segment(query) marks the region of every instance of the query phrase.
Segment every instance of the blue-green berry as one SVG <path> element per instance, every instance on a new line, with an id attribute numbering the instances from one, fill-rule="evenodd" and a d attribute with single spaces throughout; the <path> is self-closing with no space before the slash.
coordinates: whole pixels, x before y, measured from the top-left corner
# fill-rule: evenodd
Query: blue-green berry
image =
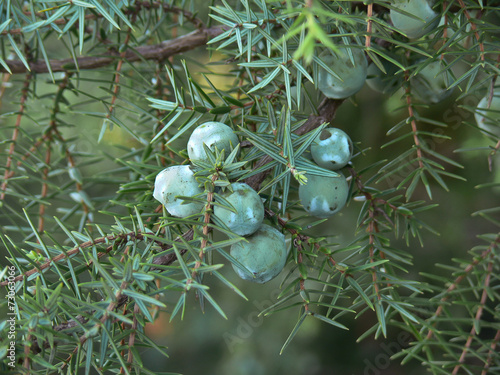
<path id="1" fill-rule="evenodd" d="M 477 110 L 475 114 L 475 118 L 479 128 L 487 131 L 497 136 L 500 136 L 500 89 L 495 89 L 492 96 L 491 101 L 489 108 L 488 106 L 490 98 L 490 94 L 489 93 L 478 103 Z"/>
<path id="2" fill-rule="evenodd" d="M 194 173 L 188 165 L 170 166 L 163 170 L 156 176 L 153 197 L 164 205 L 166 209 L 172 216 L 181 217 L 186 217 L 202 211 L 204 204 L 194 202 L 183 204 L 183 200 L 176 197 L 180 196 L 191 197 L 205 191 L 199 185 L 194 176 Z"/>
<path id="3" fill-rule="evenodd" d="M 432 103 L 434 104 L 440 102 L 448 97 L 453 93 L 453 89 L 448 89 L 453 82 L 453 78 L 449 70 L 443 71 L 445 67 L 441 61 L 434 61 L 426 66 L 415 76 L 410 79 L 411 88 L 417 98 L 426 103 Z"/>
<path id="4" fill-rule="evenodd" d="M 321 167 L 331 170 L 336 170 L 344 167 L 350 160 L 353 154 L 353 145 L 349 136 L 342 130 L 335 128 L 325 128 L 314 140 L 311 146 L 311 153 L 314 160 Z"/>
<path id="5" fill-rule="evenodd" d="M 367 61 L 361 49 L 351 48 L 352 56 L 352 60 L 346 48 L 340 48 L 336 51 L 326 50 L 321 53 L 319 57 L 338 77 L 334 76 L 321 66 L 319 66 L 318 77 L 318 89 L 327 97 L 335 99 L 339 99 L 346 98 L 356 93 L 363 87 L 367 74 Z"/>
<path id="6" fill-rule="evenodd" d="M 246 238 L 248 242 L 241 241 L 232 245 L 230 249 L 230 255 L 232 256 L 248 270 L 248 273 L 233 264 L 233 269 L 242 279 L 258 283 L 265 283 L 277 276 L 281 272 L 285 265 L 287 257 L 287 253 L 285 240 L 285 236 L 276 229 L 263 223 L 258 230 L 253 234 Z"/>
<path id="7" fill-rule="evenodd" d="M 435 11 L 433 11 L 427 0 L 395 0 L 393 3 L 393 7 L 390 11 L 390 18 L 395 28 L 404 34 L 409 38 L 413 39 L 417 39 L 431 32 L 438 26 L 440 19 Z M 399 10 L 411 14 L 417 18 L 411 17 L 397 11 Z"/>
<path id="8" fill-rule="evenodd" d="M 323 176 L 309 175 L 307 183 L 299 186 L 299 197 L 304 208 L 309 214 L 321 218 L 327 218 L 339 212 L 345 205 L 347 201 L 349 190 L 348 184 L 344 176 L 340 173 L 339 177 L 327 177 Z"/>
<path id="9" fill-rule="evenodd" d="M 204 142 L 210 150 L 214 151 L 216 146 L 219 151 L 225 150 L 226 157 L 239 143 L 238 137 L 229 126 L 219 122 L 207 122 L 197 127 L 190 136 L 187 146 L 188 156 L 192 162 L 201 161 L 207 161 L 207 156 L 203 146 Z"/>
<path id="10" fill-rule="evenodd" d="M 379 68 L 376 64 L 372 63 L 368 66 L 368 70 L 366 82 L 371 89 L 380 93 L 387 94 L 391 94 L 393 93 L 402 86 L 402 74 L 397 74 L 400 68 L 390 62 L 386 60 L 382 60 L 382 64 L 386 73 L 379 69 Z"/>
<path id="11" fill-rule="evenodd" d="M 232 191 L 226 190 L 222 195 L 233 207 L 237 212 L 233 212 L 220 206 L 216 205 L 214 209 L 214 213 L 222 222 L 226 224 L 231 231 L 241 236 L 249 235 L 255 232 L 261 225 L 264 218 L 264 206 L 260 197 L 254 189 L 244 183 L 231 183 Z"/>

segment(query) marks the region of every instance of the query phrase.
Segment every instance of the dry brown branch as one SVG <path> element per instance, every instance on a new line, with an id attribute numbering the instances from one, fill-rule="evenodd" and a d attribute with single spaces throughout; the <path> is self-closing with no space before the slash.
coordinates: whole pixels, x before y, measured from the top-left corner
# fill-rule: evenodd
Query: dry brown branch
<path id="1" fill-rule="evenodd" d="M 199 29 L 183 36 L 154 45 L 139 46 L 134 50 L 128 49 L 124 55 L 124 60 L 131 62 L 142 60 L 151 60 L 162 61 L 169 57 L 194 49 L 205 44 L 211 39 L 221 34 L 224 30 L 224 26 L 216 26 L 209 28 Z M 110 50 L 107 54 L 94 56 L 84 56 L 77 59 L 77 66 L 72 58 L 49 61 L 52 72 L 90 70 L 100 68 L 111 64 L 121 57 L 119 52 Z M 7 60 L 6 63 L 13 74 L 26 73 L 27 69 L 21 60 Z M 39 60 L 29 63 L 31 73 L 49 73 L 48 67 L 44 60 Z M 0 72 L 6 72 L 4 67 L 0 66 Z"/>

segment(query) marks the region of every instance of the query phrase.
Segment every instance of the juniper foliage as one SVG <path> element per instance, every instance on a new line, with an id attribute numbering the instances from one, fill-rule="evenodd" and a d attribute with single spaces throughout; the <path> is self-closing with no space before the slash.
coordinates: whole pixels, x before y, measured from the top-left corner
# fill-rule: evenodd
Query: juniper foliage
<path id="1" fill-rule="evenodd" d="M 433 273 L 414 274 L 413 250 L 440 231 L 420 218 L 435 207 L 435 189 L 449 191 L 450 181 L 464 179 L 459 162 L 441 149 L 457 132 L 427 132 L 426 125 L 445 129 L 451 124 L 426 117 L 427 105 L 416 95 L 419 73 L 437 61 L 436 81 L 442 77 L 457 106 L 477 115 L 476 103 L 485 96 L 491 104 L 498 89 L 500 54 L 500 12 L 496 0 L 436 0 L 432 8 L 441 23 L 413 40 L 392 25 L 391 11 L 417 22 L 419 17 L 398 7 L 401 1 L 191 0 L 71 0 L 0 2 L 0 69 L 2 76 L 0 99 L 13 101 L 16 109 L 1 114 L 0 240 L 5 251 L 0 278 L 8 298 L 1 301 L 2 310 L 15 316 L 15 333 L 12 337 L 8 318 L 2 319 L 0 342 L 1 369 L 25 374 L 94 372 L 152 374 L 140 357 L 142 348 L 153 348 L 166 357 L 169 353 L 145 334 L 145 325 L 156 320 L 160 311 L 168 311 L 172 322 L 182 319 L 194 293 L 201 309 L 214 309 L 224 318 L 231 318 L 213 295 L 213 287 L 230 290 L 237 299 L 246 295 L 226 277 L 232 265 L 243 268 L 229 253 L 229 246 L 244 240 L 211 214 L 216 203 L 231 209 L 220 191 L 234 181 L 245 181 L 265 199 L 266 220 L 289 237 L 290 251 L 278 299 L 262 315 L 277 314 L 294 308 L 299 316 L 281 350 L 286 350 L 306 319 L 317 319 L 338 329 L 347 329 L 345 316 L 374 316 L 377 322 L 358 339 L 370 336 L 383 340 L 390 330 L 405 330 L 413 337 L 411 345 L 393 356 L 403 363 L 417 361 L 433 374 L 500 374 L 499 218 L 498 181 L 478 181 L 478 187 L 491 196 L 490 205 L 474 213 L 475 220 L 487 220 L 490 233 L 477 233 L 477 244 L 467 255 L 446 264 L 447 278 Z M 368 59 L 383 72 L 391 65 L 391 84 L 386 95 L 396 99 L 401 121 L 392 125 L 378 146 L 387 153 L 377 160 L 367 158 L 371 151 L 358 143 L 355 158 L 343 171 L 350 179 L 349 205 L 344 209 L 358 212 L 355 234 L 346 244 L 333 243 L 334 232 L 321 236 L 314 229 L 325 221 L 308 216 L 298 200 L 297 189 L 310 175 L 338 176 L 313 164 L 308 154 L 311 143 L 332 121 L 345 100 L 324 98 L 318 90 L 319 69 L 338 75 L 318 57 L 323 50 L 348 48 L 363 50 Z M 205 193 L 185 199 L 203 203 L 203 211 L 187 218 L 174 218 L 151 196 L 156 174 L 169 165 L 187 164 L 186 139 L 196 126 L 211 119 L 231 126 L 242 141 L 238 149 L 208 152 L 207 160 L 197 163 L 197 178 Z M 482 133 L 488 143 L 483 147 L 456 150 L 462 152 L 481 152 L 494 168 L 500 146 L 498 117 L 493 109 L 482 112 L 497 122 L 486 130 L 469 119 L 459 123 Z M 210 51 L 213 69 L 197 75 L 204 68 L 183 59 L 183 53 L 198 48 Z M 120 129 L 121 145 L 94 154 L 97 144 L 115 136 Z M 89 136 L 86 126 L 89 118 L 99 119 L 100 131 Z M 94 164 L 106 166 L 100 173 L 85 173 Z M 167 307 L 163 295 L 176 296 Z M 15 360 L 11 361 L 11 342 L 15 343 Z"/>

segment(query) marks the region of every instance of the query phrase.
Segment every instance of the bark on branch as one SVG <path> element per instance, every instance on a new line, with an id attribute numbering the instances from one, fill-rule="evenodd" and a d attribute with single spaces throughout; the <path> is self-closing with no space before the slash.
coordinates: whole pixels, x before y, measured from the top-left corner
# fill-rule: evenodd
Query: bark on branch
<path id="1" fill-rule="evenodd" d="M 154 45 L 141 46 L 126 51 L 124 59 L 129 62 L 141 60 L 151 60 L 162 61 L 170 57 L 193 49 L 206 44 L 211 39 L 221 34 L 224 30 L 224 26 L 217 26 L 209 28 L 200 29 L 180 37 Z M 95 69 L 109 65 L 120 59 L 120 52 L 109 51 L 106 55 L 88 56 L 77 58 L 76 63 L 74 59 L 49 60 L 50 67 L 53 72 L 88 70 Z M 13 75 L 14 74 L 26 73 L 28 70 L 22 61 L 18 60 L 6 61 Z M 30 71 L 36 73 L 49 73 L 48 67 L 44 60 L 37 60 L 37 61 L 29 63 Z M 4 67 L 0 66 L 0 72 L 7 73 L 7 71 Z"/>

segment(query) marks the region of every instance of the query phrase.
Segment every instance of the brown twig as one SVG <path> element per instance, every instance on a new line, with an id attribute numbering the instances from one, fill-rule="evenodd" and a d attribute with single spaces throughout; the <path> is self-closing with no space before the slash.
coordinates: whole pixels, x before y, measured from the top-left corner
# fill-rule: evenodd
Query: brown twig
<path id="1" fill-rule="evenodd" d="M 419 137 L 418 136 L 418 132 L 412 100 L 411 94 L 411 90 L 408 70 L 405 70 L 404 75 L 406 83 L 405 91 L 406 101 L 412 131 L 413 135 L 414 142 L 416 149 L 419 167 L 422 171 L 424 167 L 423 162 L 423 156 Z"/>
<path id="2" fill-rule="evenodd" d="M 481 317 L 488 297 L 488 293 L 487 289 L 489 288 L 491 275 L 493 268 L 493 259 L 488 264 L 486 277 L 483 286 L 483 290 L 479 306 L 474 319 L 478 323 L 481 319 Z M 452 375 L 456 375 L 461 367 L 461 366 L 465 361 L 466 355 L 469 350 L 473 340 L 477 332 L 475 324 L 472 324 L 472 327 L 459 359 L 459 363 L 455 366 L 453 370 Z"/>
<path id="3" fill-rule="evenodd" d="M 120 87 L 120 72 L 122 68 L 125 57 L 127 50 L 128 44 L 130 40 L 132 30 L 133 29 L 129 28 L 123 43 L 125 50 L 120 54 L 120 58 L 117 65 L 114 76 L 113 94 L 111 100 L 111 101 L 106 118 L 108 120 L 110 119 L 113 113 L 115 107 L 115 103 L 117 98 Z"/>
<path id="4" fill-rule="evenodd" d="M 17 162 L 17 167 L 20 167 L 24 161 L 26 161 L 39 147 L 45 143 L 50 143 L 52 140 L 52 132 L 61 140 L 63 146 L 65 145 L 65 141 L 63 137 L 57 128 L 57 126 L 54 126 L 55 122 L 51 123 L 51 124 L 44 133 Z M 2 192 L 0 195 L 0 200 L 3 200 L 5 197 L 5 190 L 7 186 L 7 181 L 15 175 L 15 171 L 10 168 L 6 169 L 4 177 L 4 181 L 0 189 Z M 71 167 L 75 167 L 74 159 L 72 158 L 71 154 L 67 148 L 65 148 L 66 156 L 67 154 L 68 161 Z M 77 191 L 81 191 L 81 184 L 77 183 Z M 64 78 L 69 80 L 70 76 L 73 73 L 67 73 L 67 77 Z M 85 210 L 86 205 L 82 202 Z M 69 81 L 65 85 L 69 84 Z M 60 91 L 58 89 L 58 94 Z M 31 73 L 28 74 L 31 76 Z"/>
<path id="5" fill-rule="evenodd" d="M 48 178 L 49 168 L 51 160 L 51 154 L 52 140 L 50 136 L 46 143 L 46 153 L 44 161 L 45 165 L 42 172 L 42 179 L 43 183 L 42 184 L 40 197 L 43 201 L 47 196 L 48 190 L 48 182 L 47 184 Z M 44 227 L 45 203 L 41 203 L 39 207 L 39 212 L 38 225 L 37 229 L 38 233 L 43 233 Z M 40 249 L 36 252 L 40 253 Z"/>
<path id="6" fill-rule="evenodd" d="M 490 367 L 493 360 L 494 355 L 499 355 L 496 351 L 496 347 L 498 343 L 500 340 L 500 329 L 498 330 L 497 330 L 494 338 L 490 346 L 490 351 L 489 349 L 487 360 L 481 373 L 481 375 L 487 375 Z"/>
<path id="7" fill-rule="evenodd" d="M 370 2 L 367 6 L 367 28 L 365 40 L 365 46 L 368 50 L 371 46 L 371 42 L 372 26 L 373 7 L 373 3 Z"/>
<path id="8" fill-rule="evenodd" d="M 471 29 L 474 33 L 476 39 L 479 45 L 479 48 L 481 53 L 480 57 L 483 62 L 485 61 L 485 52 L 484 43 L 480 40 L 480 36 L 475 23 L 471 21 L 472 18 L 468 10 L 468 9 L 463 0 L 458 0 L 459 3 L 464 12 L 465 16 L 466 16 L 467 20 L 471 26 Z"/>
<path id="9" fill-rule="evenodd" d="M 170 254 L 162 255 L 158 256 L 153 259 L 153 264 L 160 265 L 169 265 L 173 263 L 177 258 L 175 254 L 176 253 L 168 253 Z M 193 239 L 194 233 L 194 231 L 195 230 L 191 229 L 187 231 L 181 236 L 183 237 L 185 241 L 189 241 Z M 163 245 L 163 250 L 171 249 L 171 245 Z M 181 249 L 179 254 L 183 255 L 187 250 L 185 249 Z M 154 268 L 154 267 L 150 270 L 156 270 L 160 268 Z M 180 239 L 175 240 L 179 242 Z"/>
<path id="10" fill-rule="evenodd" d="M 60 110 L 59 105 L 64 92 L 68 86 L 69 82 L 69 75 L 65 74 L 63 79 L 59 85 L 54 98 L 54 102 L 51 113 L 49 125 L 49 129 L 47 133 L 46 146 L 45 165 L 43 169 L 42 176 L 43 184 L 42 182 L 41 199 L 43 200 L 48 195 L 48 176 L 50 168 L 52 141 L 53 143 L 52 133 L 59 133 L 57 126 L 57 116 Z M 39 207 L 38 232 L 42 233 L 44 229 L 45 204 L 41 203 Z"/>
<path id="11" fill-rule="evenodd" d="M 227 28 L 223 26 L 216 26 L 209 28 L 205 28 L 197 30 L 183 36 L 154 45 L 139 46 L 133 51 L 128 49 L 123 58 L 131 62 L 142 60 L 154 60 L 161 61 L 173 56 L 193 49 L 206 44 L 209 40 L 222 33 Z M 104 55 L 78 57 L 76 66 L 74 58 L 57 60 L 50 60 L 50 64 L 52 72 L 97 69 L 112 64 L 120 57 L 120 53 L 114 51 L 110 51 Z M 21 60 L 5 60 L 13 74 L 25 73 L 28 70 Z M 39 60 L 28 63 L 32 73 L 48 73 L 48 67 L 44 60 Z M 5 68 L 0 66 L 0 72 L 6 72 Z"/>
<path id="12" fill-rule="evenodd" d="M 52 328 L 58 332 L 74 328 L 81 324 L 82 325 L 87 323 L 89 319 L 79 314 L 75 319 L 67 322 L 62 323 Z M 38 343 L 38 339 L 35 337 L 33 337 L 30 349 L 32 353 L 39 354 L 42 350 Z M 47 340 L 42 345 L 44 349 L 51 348 L 49 341 Z"/>
<path id="13" fill-rule="evenodd" d="M 373 197 L 373 195 L 367 191 L 361 180 L 361 178 L 354 169 L 349 167 L 349 171 L 360 193 L 364 195 L 365 199 L 370 203 L 368 211 L 369 221 L 366 230 L 368 234 L 370 263 L 375 263 L 375 233 L 379 232 L 377 221 L 377 214 L 382 213 L 386 220 L 393 225 L 393 223 L 384 211 L 377 206 L 380 204 L 388 204 L 396 213 L 397 207 L 382 199 Z M 379 288 L 376 268 L 372 266 L 371 268 L 373 287 L 378 300 L 382 299 Z M 385 255 L 383 251 L 379 250 L 379 254 L 381 258 L 385 259 Z"/>
<path id="14" fill-rule="evenodd" d="M 443 294 L 443 297 L 440 299 L 438 308 L 434 313 L 432 317 L 428 319 L 429 321 L 433 319 L 437 319 L 443 311 L 443 307 L 444 303 L 452 296 L 452 293 L 474 268 L 490 255 L 493 251 L 500 243 L 500 234 L 498 234 L 494 241 L 490 245 L 479 257 L 475 259 L 463 270 L 461 275 L 456 278 Z M 426 341 L 430 340 L 434 332 L 429 326 L 429 330 L 426 337 Z"/>
<path id="15" fill-rule="evenodd" d="M 369 237 L 369 251 L 370 263 L 375 263 L 375 235 L 373 234 L 379 232 L 378 224 L 381 222 L 376 218 L 380 215 L 382 215 L 390 226 L 394 227 L 395 225 L 393 221 L 381 206 L 387 206 L 394 212 L 395 220 L 397 219 L 396 215 L 400 215 L 410 219 L 412 215 L 405 213 L 401 213 L 397 206 L 379 197 L 375 197 L 368 191 L 362 182 L 361 177 L 352 167 L 347 167 L 358 190 L 365 198 L 368 203 L 369 201 L 368 216 L 368 220 L 369 220 L 366 231 Z M 372 267 L 372 279 L 375 291 L 378 299 L 381 299 L 376 272 L 376 268 Z M 386 259 L 385 252 L 379 249 L 379 254 L 381 259 Z M 392 284 L 388 283 L 389 287 Z"/>
<path id="16" fill-rule="evenodd" d="M 446 45 L 447 40 L 448 36 L 448 21 L 449 23 L 448 14 L 446 11 L 447 5 L 447 1 L 443 1 L 442 8 L 442 10 L 444 14 L 443 37 L 442 36 L 443 41 L 443 45 Z M 445 55 L 444 50 L 442 54 L 441 52 L 440 59 L 443 60 L 444 60 Z"/>
<path id="17" fill-rule="evenodd" d="M 17 163 L 17 167 L 20 167 L 23 163 L 25 161 L 31 156 L 32 156 L 35 151 L 48 139 L 49 134 L 45 133 L 37 140 L 21 158 Z M 14 171 L 10 171 L 9 178 L 11 178 L 15 173 Z"/>
<path id="18" fill-rule="evenodd" d="M 208 241 L 209 230 L 210 230 L 209 226 L 211 218 L 212 208 L 212 204 L 214 197 L 213 191 L 207 191 L 207 197 L 205 207 L 203 226 L 202 230 L 203 236 L 201 241 L 199 254 L 199 258 L 196 262 L 193 270 L 191 275 L 191 279 L 188 279 L 186 283 L 185 291 L 187 291 L 190 285 L 194 280 L 196 276 L 197 272 L 203 261 L 205 253 L 205 248 L 207 247 Z M 212 184 L 218 179 L 218 173 L 214 173 L 211 178 Z"/>
<path id="19" fill-rule="evenodd" d="M 292 236 L 294 238 L 298 241 L 297 244 L 307 243 L 311 245 L 314 243 L 316 250 L 319 250 L 320 246 L 318 243 L 311 241 L 312 239 L 311 237 L 303 234 L 297 230 L 287 225 L 287 221 L 283 220 L 280 216 L 269 208 L 265 208 L 265 215 L 270 218 L 276 218 L 277 222 L 281 227 L 289 232 Z M 337 264 L 331 255 L 327 255 L 328 259 L 332 264 L 335 267 Z M 342 272 L 344 271 L 339 271 Z"/>
<path id="20" fill-rule="evenodd" d="M 140 312 L 139 304 L 135 304 L 133 314 L 133 323 L 131 329 L 131 333 L 129 337 L 128 346 L 128 351 L 127 362 L 129 366 L 129 371 L 132 371 L 133 357 L 132 347 L 133 348 L 135 343 L 136 333 L 138 327 L 138 323 L 137 316 Z"/>
<path id="21" fill-rule="evenodd" d="M 313 242 L 311 237 L 303 234 L 297 230 L 288 226 L 286 221 L 281 218 L 277 213 L 265 207 L 265 215 L 270 218 L 275 218 L 280 226 L 291 234 L 294 242 L 293 243 L 297 250 L 297 264 L 303 264 L 303 244 L 306 243 L 310 245 L 314 245 L 315 249 L 319 252 L 320 246 L 318 242 Z M 325 254 L 327 259 L 338 272 L 344 274 L 345 270 L 337 268 L 337 263 L 331 254 Z M 299 266 L 299 272 L 300 276 L 299 287 L 301 292 L 305 293 L 306 290 L 305 285 L 305 278 Z M 313 315 L 316 314 L 309 309 L 309 303 L 303 294 L 301 293 L 304 309 L 307 314 Z M 350 274 L 346 274 L 347 276 L 351 276 Z"/>
<path id="22" fill-rule="evenodd" d="M 164 96 L 164 91 L 163 82 L 161 76 L 161 62 L 158 62 L 155 74 L 156 84 L 155 83 L 156 93 L 156 98 L 160 99 L 167 100 L 166 94 Z M 166 158 L 164 156 L 166 149 L 166 145 L 168 142 L 168 130 L 165 130 L 164 135 L 165 141 L 161 143 L 161 154 L 160 161 L 163 166 L 166 166 L 167 164 Z M 162 119 L 165 115 L 166 111 L 160 109 L 156 109 L 157 125 L 157 132 L 160 133 L 165 125 L 162 121 Z M 174 159 L 175 155 L 172 150 L 169 150 L 169 155 L 170 159 Z"/>
<path id="23" fill-rule="evenodd" d="M 26 102 L 28 95 L 29 89 L 29 85 L 31 81 L 32 73 L 27 73 L 25 78 L 21 92 L 20 106 L 14 127 L 6 163 L 5 168 L 4 176 L 4 180 L 0 188 L 0 200 L 4 200 L 8 183 L 8 180 L 11 176 L 12 171 L 11 170 L 12 162 L 15 149 L 16 143 L 18 139 L 20 131 L 20 126 L 22 118 L 26 109 Z"/>
<path id="24" fill-rule="evenodd" d="M 28 331 L 29 332 L 27 336 L 25 345 L 24 346 L 24 361 L 23 366 L 29 374 L 31 368 L 30 357 L 29 359 L 30 347 L 30 343 L 32 338 L 31 335 L 32 331 L 33 333 L 33 328 L 29 328 Z"/>

